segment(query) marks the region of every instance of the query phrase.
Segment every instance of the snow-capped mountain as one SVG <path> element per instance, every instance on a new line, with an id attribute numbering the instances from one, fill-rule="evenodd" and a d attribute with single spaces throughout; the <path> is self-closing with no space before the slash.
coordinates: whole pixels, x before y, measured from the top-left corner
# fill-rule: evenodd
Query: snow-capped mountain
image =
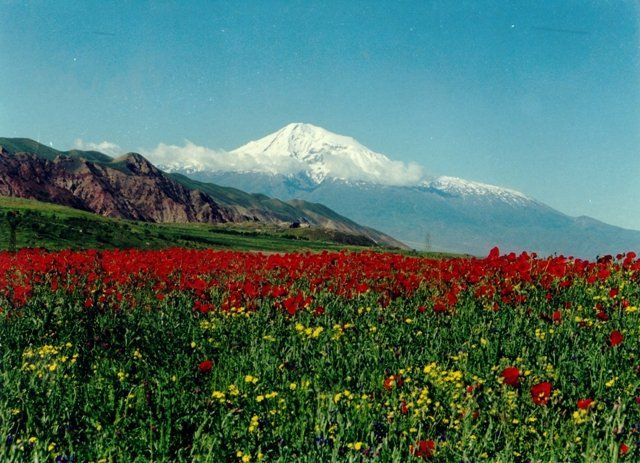
<path id="1" fill-rule="evenodd" d="M 421 170 L 416 166 L 405 166 L 402 162 L 393 161 L 384 155 L 370 150 L 351 137 L 339 135 L 310 124 L 300 123 L 292 123 L 273 133 L 255 141 L 250 142 L 230 152 L 232 155 L 255 159 L 255 166 L 253 171 L 264 172 L 264 166 L 275 166 L 281 164 L 283 159 L 298 161 L 299 173 L 304 173 L 314 182 L 318 184 L 328 178 L 349 181 L 362 181 L 380 184 L 407 184 L 419 181 L 421 177 Z M 267 170 L 271 173 L 292 173 Z"/>
<path id="2" fill-rule="evenodd" d="M 184 147 L 161 145 L 148 155 L 166 169 L 186 174 L 196 179 L 286 199 L 297 198 L 321 203 L 358 222 L 378 229 L 418 249 L 427 248 L 446 251 L 483 254 L 496 245 L 506 251 L 535 251 L 541 254 L 561 253 L 585 257 L 640 249 L 640 232 L 611 226 L 592 219 L 570 217 L 518 191 L 448 176 L 428 178 L 420 166 L 393 160 L 384 155 L 370 150 L 352 138 L 336 134 L 310 124 L 294 123 L 286 126 L 278 131 L 229 152 L 214 151 L 188 143 Z"/>
<path id="3" fill-rule="evenodd" d="M 158 159 L 158 164 L 168 172 L 176 171 L 196 174 L 214 171 L 252 173 L 261 173 L 286 176 L 292 179 L 304 180 L 308 183 L 318 185 L 327 180 L 399 186 L 421 186 L 457 196 L 472 195 L 493 196 L 507 201 L 530 200 L 526 195 L 517 191 L 492 185 L 446 176 L 427 178 L 420 166 L 392 160 L 383 154 L 372 151 L 351 137 L 336 134 L 320 127 L 305 123 L 292 123 L 275 132 L 228 152 L 210 150 L 188 143 L 183 147 L 162 145 L 149 155 L 153 159 Z"/>

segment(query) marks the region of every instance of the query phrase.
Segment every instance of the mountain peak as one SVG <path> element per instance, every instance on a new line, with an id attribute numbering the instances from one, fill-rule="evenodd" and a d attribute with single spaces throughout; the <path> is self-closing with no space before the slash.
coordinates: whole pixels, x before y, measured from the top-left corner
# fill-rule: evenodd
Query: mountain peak
<path id="1" fill-rule="evenodd" d="M 294 122 L 288 124 L 276 132 L 299 132 L 314 133 L 312 132 L 321 133 L 332 133 L 327 130 L 323 128 L 309 123 L 301 122 Z"/>
<path id="2" fill-rule="evenodd" d="M 232 155 L 255 159 L 258 164 L 277 165 L 282 159 L 290 159 L 317 184 L 328 178 L 343 180 L 361 181 L 386 184 L 392 182 L 407 183 L 417 181 L 422 174 L 415 169 L 406 167 L 403 163 L 391 160 L 384 155 L 370 150 L 351 137 L 340 135 L 311 124 L 298 122 L 289 124 L 275 132 L 231 151 Z"/>
<path id="3" fill-rule="evenodd" d="M 160 171 L 147 159 L 139 153 L 130 152 L 119 157 L 113 160 L 112 163 L 115 166 L 121 165 L 122 166 L 132 173 L 150 175 L 159 175 Z"/>
<path id="4" fill-rule="evenodd" d="M 315 153 L 332 149 L 344 150 L 348 149 L 365 150 L 375 155 L 376 154 L 367 149 L 353 138 L 336 134 L 325 129 L 311 124 L 298 122 L 289 124 L 277 131 L 255 141 L 250 142 L 235 150 L 231 153 L 242 153 L 261 154 L 281 156 L 292 156 L 301 160 L 309 159 Z"/>
<path id="5" fill-rule="evenodd" d="M 360 148 L 361 149 L 367 149 L 356 140 L 351 137 L 337 134 L 319 126 L 308 123 L 298 122 L 288 124 L 276 132 L 262 139 L 272 136 L 281 140 L 285 139 L 290 142 L 296 147 L 303 143 L 322 143 L 335 146 Z"/>

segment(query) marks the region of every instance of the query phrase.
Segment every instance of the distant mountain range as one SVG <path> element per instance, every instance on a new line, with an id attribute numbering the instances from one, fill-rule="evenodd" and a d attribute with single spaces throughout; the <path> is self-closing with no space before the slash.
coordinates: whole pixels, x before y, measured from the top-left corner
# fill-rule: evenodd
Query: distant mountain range
<path id="1" fill-rule="evenodd" d="M 588 217 L 570 217 L 518 191 L 446 176 L 427 179 L 421 167 L 394 161 L 382 154 L 371 151 L 352 138 L 339 135 L 309 124 L 296 123 L 227 153 L 195 151 L 191 154 L 188 148 L 163 146 L 164 151 L 151 153 L 161 160 L 164 169 L 200 180 L 285 199 L 298 198 L 321 203 L 363 224 L 383 231 L 415 248 L 467 253 L 482 255 L 497 245 L 504 251 L 534 251 L 544 255 L 556 253 L 587 257 L 640 249 L 640 232 L 609 225 Z"/>
<path id="2" fill-rule="evenodd" d="M 262 194 L 250 194 L 240 190 L 196 181 L 181 175 L 164 173 L 140 154 L 130 153 L 114 158 L 96 151 L 73 150 L 62 152 L 25 138 L 0 138 L 0 195 L 45 201 L 96 213 L 104 216 L 161 223 L 173 222 L 182 223 L 195 222 L 216 224 L 249 222 L 283 226 L 311 226 L 364 237 L 379 245 L 398 247 L 405 246 L 384 233 L 362 226 L 322 205 L 300 200 L 281 201 Z"/>

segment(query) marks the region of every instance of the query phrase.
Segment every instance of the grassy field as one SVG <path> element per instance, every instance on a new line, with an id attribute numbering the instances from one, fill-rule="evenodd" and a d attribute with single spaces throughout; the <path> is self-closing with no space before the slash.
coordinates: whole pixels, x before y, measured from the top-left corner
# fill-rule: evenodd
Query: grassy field
<path id="1" fill-rule="evenodd" d="M 526 255 L 467 259 L 435 260 L 380 253 L 318 253 L 274 255 L 172 249 L 161 251 L 133 251 L 0 254 L 0 462 L 20 462 L 316 462 L 595 462 L 640 461 L 640 262 L 633 255 L 592 263 L 563 259 L 533 259 Z"/>
<path id="2" fill-rule="evenodd" d="M 155 224 L 106 218 L 87 212 L 53 204 L 17 198 L 0 197 L 0 249 L 7 249 L 9 244 L 9 225 L 6 219 L 6 212 L 17 211 L 21 214 L 16 236 L 17 247 L 40 247 L 53 250 L 60 249 L 92 249 L 129 248 L 156 249 L 174 246 L 193 248 L 223 248 L 245 250 L 290 251 L 303 249 L 316 250 L 334 250 L 344 248 L 356 249 L 371 246 L 371 242 L 363 237 L 313 228 L 302 228 L 294 229 L 252 224 L 242 225 L 233 224 L 216 226 L 205 224 Z"/>

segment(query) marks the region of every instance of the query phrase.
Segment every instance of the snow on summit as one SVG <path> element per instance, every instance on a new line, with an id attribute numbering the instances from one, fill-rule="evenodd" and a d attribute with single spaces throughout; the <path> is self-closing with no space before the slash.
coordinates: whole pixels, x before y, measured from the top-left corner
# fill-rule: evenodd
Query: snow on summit
<path id="1" fill-rule="evenodd" d="M 399 185 L 416 184 L 422 177 L 422 169 L 414 164 L 407 165 L 398 161 L 393 161 L 382 154 L 373 152 L 351 137 L 336 134 L 320 127 L 304 123 L 292 123 L 277 131 L 258 140 L 250 142 L 232 151 L 231 154 L 254 157 L 258 162 L 272 164 L 274 158 L 293 158 L 305 166 L 304 170 L 314 182 L 319 183 L 327 178 Z"/>

